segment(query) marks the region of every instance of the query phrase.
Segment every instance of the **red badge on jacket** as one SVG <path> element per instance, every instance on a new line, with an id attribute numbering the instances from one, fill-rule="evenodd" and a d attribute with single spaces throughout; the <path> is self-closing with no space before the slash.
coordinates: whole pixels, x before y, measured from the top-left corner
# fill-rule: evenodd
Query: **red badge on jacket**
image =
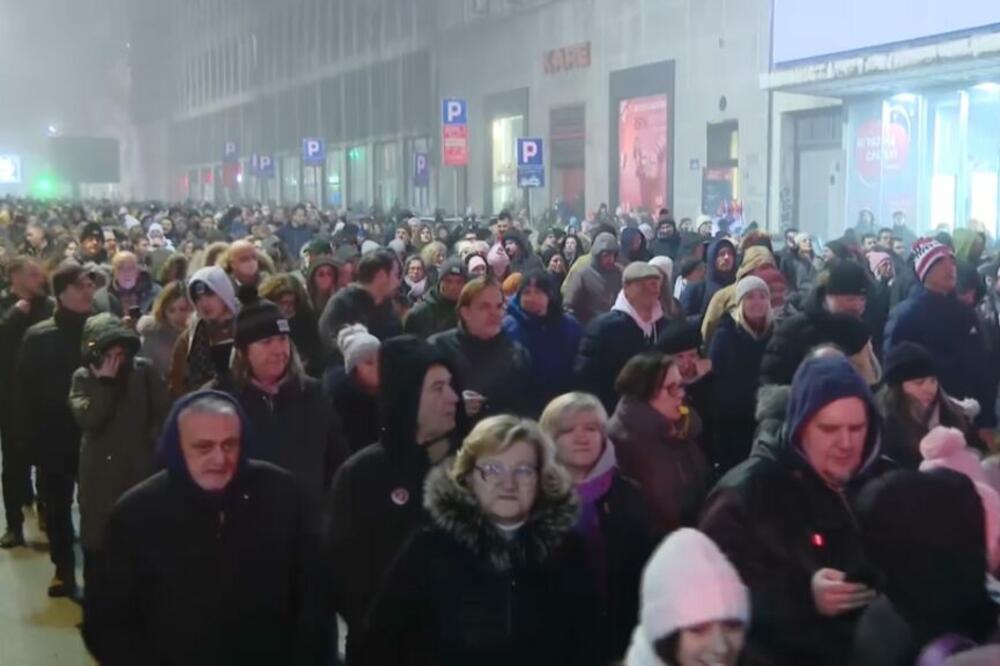
<path id="1" fill-rule="evenodd" d="M 410 495 L 407 489 L 403 488 L 397 488 L 392 491 L 390 496 L 393 503 L 399 506 L 403 506 L 408 503 Z"/>

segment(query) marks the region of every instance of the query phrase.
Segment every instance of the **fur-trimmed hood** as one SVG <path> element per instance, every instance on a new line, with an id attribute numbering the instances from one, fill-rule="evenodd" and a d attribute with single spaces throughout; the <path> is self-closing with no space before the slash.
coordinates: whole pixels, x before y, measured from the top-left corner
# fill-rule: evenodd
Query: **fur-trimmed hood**
<path id="1" fill-rule="evenodd" d="M 560 546 L 577 521 L 580 503 L 572 490 L 558 497 L 546 496 L 540 485 L 536 504 L 527 520 L 513 538 L 507 538 L 484 514 L 474 494 L 454 481 L 448 473 L 448 465 L 438 465 L 428 475 L 425 483 L 424 504 L 435 526 L 452 537 L 496 573 L 505 573 L 515 568 L 542 564 Z"/>

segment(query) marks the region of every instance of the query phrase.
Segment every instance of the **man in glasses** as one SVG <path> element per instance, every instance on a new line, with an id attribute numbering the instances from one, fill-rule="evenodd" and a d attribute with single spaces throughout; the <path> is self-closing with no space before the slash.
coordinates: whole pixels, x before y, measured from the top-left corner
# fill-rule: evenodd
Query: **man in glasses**
<path id="1" fill-rule="evenodd" d="M 453 374 L 445 358 L 431 344 L 407 334 L 383 342 L 380 357 L 380 390 L 381 438 L 378 442 L 361 450 L 345 462 L 334 477 L 326 531 L 329 542 L 328 561 L 333 568 L 332 575 L 334 607 L 348 624 L 347 661 L 357 660 L 358 648 L 365 640 L 361 633 L 368 607 L 379 588 L 386 570 L 409 537 L 429 521 L 423 502 L 424 481 L 427 473 L 457 447 L 464 433 L 464 413 L 459 406 L 459 392 L 453 385 Z"/>

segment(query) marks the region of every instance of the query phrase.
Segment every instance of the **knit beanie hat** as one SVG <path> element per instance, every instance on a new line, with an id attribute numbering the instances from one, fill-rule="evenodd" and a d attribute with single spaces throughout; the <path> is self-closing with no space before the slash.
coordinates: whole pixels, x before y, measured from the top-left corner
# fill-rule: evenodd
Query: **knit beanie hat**
<path id="1" fill-rule="evenodd" d="M 703 343 L 700 327 L 685 320 L 681 320 L 669 325 L 660 336 L 657 349 L 665 354 L 671 355 L 694 349 L 700 349 Z"/>
<path id="2" fill-rule="evenodd" d="M 250 344 L 273 336 L 290 334 L 290 328 L 288 320 L 283 317 L 277 305 L 269 300 L 260 300 L 243 305 L 236 317 L 235 322 L 234 344 L 239 348 L 244 349 Z"/>
<path id="3" fill-rule="evenodd" d="M 923 282 L 931 269 L 936 262 L 944 258 L 949 257 L 954 258 L 953 251 L 947 246 L 933 239 L 927 238 L 923 238 L 916 241 L 913 246 L 914 270 L 919 280 Z"/>
<path id="4" fill-rule="evenodd" d="M 905 381 L 927 377 L 937 377 L 937 371 L 935 361 L 927 349 L 916 343 L 905 341 L 890 348 L 886 355 L 884 373 L 885 382 L 890 385 L 899 385 Z"/>
<path id="5" fill-rule="evenodd" d="M 879 266 L 886 262 L 891 263 L 891 258 L 889 254 L 885 252 L 875 251 L 871 251 L 866 255 L 871 273 L 877 275 Z"/>
<path id="6" fill-rule="evenodd" d="M 90 238 L 96 238 L 103 242 L 104 238 L 104 233 L 101 225 L 97 222 L 88 222 L 81 228 L 79 239 L 81 243 Z"/>
<path id="7" fill-rule="evenodd" d="M 345 371 L 349 374 L 361 362 L 376 355 L 381 347 L 381 343 L 376 337 L 369 333 L 366 327 L 361 324 L 350 324 L 343 327 L 337 335 L 337 346 L 344 358 Z"/>
<path id="8" fill-rule="evenodd" d="M 489 251 L 487 258 L 488 263 L 495 276 L 503 276 L 510 264 L 510 260 L 501 243 L 496 243 Z"/>
<path id="9" fill-rule="evenodd" d="M 713 621 L 737 620 L 747 625 L 750 619 L 749 592 L 734 567 L 711 539 L 695 529 L 682 528 L 675 531 L 659 545 L 646 566 L 642 577 L 641 590 L 640 621 L 646 636 L 652 644 L 683 629 Z"/>
<path id="10" fill-rule="evenodd" d="M 674 264 L 673 260 L 671 258 L 664 256 L 657 256 L 649 260 L 649 264 L 659 269 L 665 281 L 672 281 L 673 276 Z"/>
<path id="11" fill-rule="evenodd" d="M 361 251 L 362 255 L 378 250 L 381 246 L 376 242 L 369 239 L 362 242 L 361 247 Z M 404 246 L 403 246 L 405 251 L 405 244 Z"/>
<path id="12" fill-rule="evenodd" d="M 770 287 L 776 284 L 780 284 L 787 287 L 787 281 L 786 279 L 779 269 L 769 266 L 755 270 L 752 274 L 762 279 Z"/>
<path id="13" fill-rule="evenodd" d="M 770 297 L 770 289 L 766 281 L 757 276 L 751 275 L 743 278 L 736 284 L 736 303 L 741 302 L 744 297 L 754 290 L 762 290 Z"/>
<path id="14" fill-rule="evenodd" d="M 967 446 L 964 435 L 959 429 L 937 426 L 930 431 L 920 442 L 920 452 L 924 459 L 919 468 L 921 472 L 936 469 L 948 469 L 966 476 L 973 482 L 982 502 L 985 516 L 985 523 L 987 554 L 991 571 L 1000 563 L 1000 495 L 986 482 L 986 476 L 978 458 Z"/>
<path id="15" fill-rule="evenodd" d="M 487 265 L 485 261 L 481 256 L 477 255 L 471 255 L 468 261 L 468 268 L 469 274 L 476 269 L 481 265 L 485 266 Z"/>
<path id="16" fill-rule="evenodd" d="M 837 263 L 830 269 L 825 291 L 829 295 L 866 295 L 869 287 L 869 279 L 864 269 L 852 261 L 845 260 Z"/>

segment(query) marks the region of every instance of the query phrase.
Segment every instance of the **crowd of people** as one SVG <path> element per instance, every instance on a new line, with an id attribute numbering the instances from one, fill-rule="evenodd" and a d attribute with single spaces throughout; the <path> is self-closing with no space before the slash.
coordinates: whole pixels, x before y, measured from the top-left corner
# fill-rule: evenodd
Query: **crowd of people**
<path id="1" fill-rule="evenodd" d="M 820 240 L 790 228 L 779 241 L 753 224 L 736 231 L 728 222 L 599 211 L 539 229 L 507 211 L 492 219 L 422 220 L 408 211 L 347 217 L 313 207 L 122 204 L 0 199 L 0 392 L 5 550 L 24 546 L 25 507 L 35 505 L 55 571 L 47 593 L 83 603 L 83 642 L 100 664 L 487 664 L 799 666 L 997 664 L 1000 627 L 1000 460 L 997 427 L 1000 375 L 1000 255 L 981 224 L 917 239 L 902 223 L 876 230 L 872 215 L 817 252 Z M 83 555 L 83 586 L 77 581 L 77 540 Z M 337 616 L 348 631 L 341 655 Z"/>

